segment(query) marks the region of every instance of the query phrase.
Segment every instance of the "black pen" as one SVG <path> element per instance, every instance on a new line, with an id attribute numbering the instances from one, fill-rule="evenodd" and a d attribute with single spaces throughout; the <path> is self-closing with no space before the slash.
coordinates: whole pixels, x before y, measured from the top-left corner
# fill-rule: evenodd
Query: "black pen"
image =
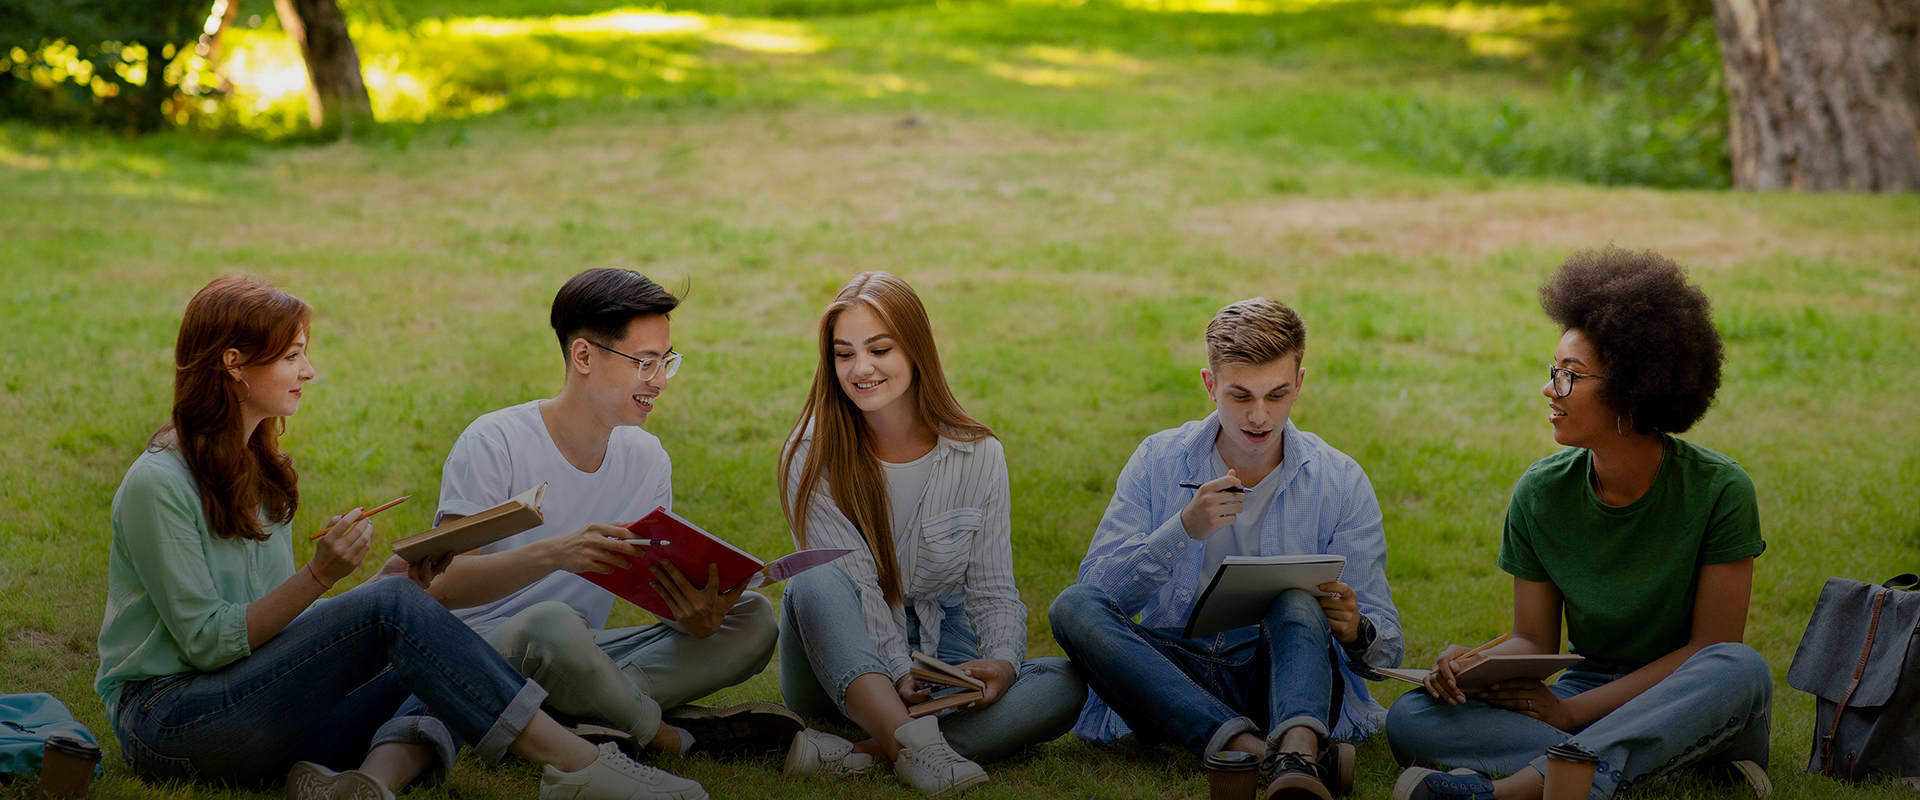
<path id="1" fill-rule="evenodd" d="M 1243 486 L 1229 486 L 1222 489 L 1221 491 L 1233 493 L 1246 493 L 1251 490 Z M 1190 488 L 1197 489 L 1201 487 L 1200 483 L 1189 481 L 1183 481 L 1178 484 L 1184 488 Z"/>

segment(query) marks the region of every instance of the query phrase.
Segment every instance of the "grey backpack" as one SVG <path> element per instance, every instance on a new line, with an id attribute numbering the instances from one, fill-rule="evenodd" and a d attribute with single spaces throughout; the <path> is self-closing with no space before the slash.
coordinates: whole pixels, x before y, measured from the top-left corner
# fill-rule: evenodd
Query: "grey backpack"
<path id="1" fill-rule="evenodd" d="M 1920 655 L 1916 627 L 1920 625 L 1920 592 L 1908 590 L 1920 585 L 1920 576 L 1905 573 L 1878 586 L 1840 578 L 1828 578 L 1788 673 L 1790 686 L 1818 697 L 1813 746 L 1807 771 L 1855 783 L 1891 778 L 1920 789 Z"/>

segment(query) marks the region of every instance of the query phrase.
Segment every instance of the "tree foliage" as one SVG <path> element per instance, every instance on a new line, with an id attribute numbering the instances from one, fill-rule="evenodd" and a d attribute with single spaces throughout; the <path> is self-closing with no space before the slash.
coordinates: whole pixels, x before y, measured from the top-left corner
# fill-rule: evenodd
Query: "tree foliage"
<path id="1" fill-rule="evenodd" d="M 207 0 L 0 0 L 0 115 L 57 123 L 90 124 L 139 132 L 156 130 L 167 124 L 168 108 L 187 72 L 186 66 L 211 5 Z"/>

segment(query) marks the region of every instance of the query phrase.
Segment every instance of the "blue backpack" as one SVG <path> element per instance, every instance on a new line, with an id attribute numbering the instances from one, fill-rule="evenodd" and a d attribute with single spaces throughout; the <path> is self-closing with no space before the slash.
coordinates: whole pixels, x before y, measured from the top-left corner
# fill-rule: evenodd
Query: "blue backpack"
<path id="1" fill-rule="evenodd" d="M 51 734 L 66 733 L 98 746 L 95 738 L 69 711 L 57 698 L 45 693 L 26 693 L 22 694 L 0 694 L 0 773 L 38 774 L 46 741 Z"/>

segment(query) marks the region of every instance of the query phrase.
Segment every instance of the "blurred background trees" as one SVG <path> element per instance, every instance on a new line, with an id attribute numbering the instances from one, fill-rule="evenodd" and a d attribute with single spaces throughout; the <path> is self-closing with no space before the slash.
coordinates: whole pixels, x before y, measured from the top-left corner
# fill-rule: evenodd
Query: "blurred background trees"
<path id="1" fill-rule="evenodd" d="M 1343 85 L 1358 143 L 1432 169 L 1465 173 L 1564 177 L 1592 183 L 1701 188 L 1903 190 L 1920 189 L 1920 0 L 1508 0 L 1492 3 L 1421 0 L 1042 0 L 933 5 L 919 0 L 664 0 L 665 12 L 626 11 L 622 0 L 0 0 L 0 117 L 146 133 L 175 126 L 258 140 L 340 136 L 379 121 L 422 121 L 477 114 L 543 98 L 752 93 L 747 83 L 787 69 L 804 81 L 874 56 L 890 67 L 905 58 L 948 73 L 980 68 L 951 55 L 982 46 L 999 50 L 1092 43 L 1132 57 L 1237 57 L 1287 70 L 1300 68 L 1302 52 L 1320 59 L 1319 68 L 1355 76 Z M 233 28 L 254 48 L 246 68 L 259 77 L 262 36 L 288 48 L 274 95 L 235 93 L 220 63 Z M 803 50 L 756 49 L 770 18 L 806 19 L 858 33 Z M 745 49 L 746 57 L 707 58 L 715 42 Z M 746 32 L 698 41 L 699 32 L 723 23 Z M 925 39 L 929 27 L 947 38 L 946 46 Z M 304 109 L 281 102 L 304 93 Z M 1389 75 L 1416 76 L 1409 87 Z"/>
<path id="2" fill-rule="evenodd" d="M 0 114 L 58 123 L 95 125 L 138 132 L 153 132 L 167 126 L 169 106 L 181 102 L 180 92 L 193 89 L 185 85 L 184 65 L 174 66 L 195 44 L 208 11 L 206 0 L 0 0 Z"/>

